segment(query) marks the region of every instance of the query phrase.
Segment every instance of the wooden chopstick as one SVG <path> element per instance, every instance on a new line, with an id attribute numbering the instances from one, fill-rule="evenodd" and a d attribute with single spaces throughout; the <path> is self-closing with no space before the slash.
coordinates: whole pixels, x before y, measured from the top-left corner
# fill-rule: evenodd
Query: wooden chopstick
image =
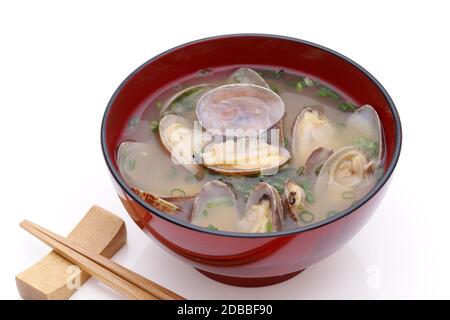
<path id="1" fill-rule="evenodd" d="M 100 255 L 92 253 L 78 245 L 34 223 L 25 220 L 19 225 L 23 228 L 53 248 L 60 254 L 68 260 L 78 265 L 89 274 L 108 285 L 120 293 L 132 299 L 154 299 L 177 300 L 184 299 L 183 297 L 171 291 L 104 257 Z"/>

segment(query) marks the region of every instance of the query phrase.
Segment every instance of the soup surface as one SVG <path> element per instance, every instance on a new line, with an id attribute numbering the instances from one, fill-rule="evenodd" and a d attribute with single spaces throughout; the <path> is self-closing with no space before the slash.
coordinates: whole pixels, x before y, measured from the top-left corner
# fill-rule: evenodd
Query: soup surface
<path id="1" fill-rule="evenodd" d="M 215 230 L 258 233 L 279 231 L 303 226 L 326 219 L 349 207 L 370 191 L 383 173 L 383 135 L 378 116 L 370 105 L 357 106 L 343 94 L 311 78 L 281 70 L 236 68 L 202 70 L 165 90 L 144 104 L 128 122 L 117 150 L 117 157 L 120 173 L 130 187 L 146 201 L 165 212 L 199 226 Z"/>

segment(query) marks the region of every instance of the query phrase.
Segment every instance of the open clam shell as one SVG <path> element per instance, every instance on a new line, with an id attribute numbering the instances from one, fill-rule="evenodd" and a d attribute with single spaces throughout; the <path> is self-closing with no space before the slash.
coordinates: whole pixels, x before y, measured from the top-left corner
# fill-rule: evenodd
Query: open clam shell
<path id="1" fill-rule="evenodd" d="M 194 201 L 190 219 L 191 223 L 200 226 L 216 230 L 231 231 L 237 231 L 237 224 L 239 217 L 239 213 L 237 209 L 236 196 L 230 187 L 226 184 L 217 180 L 213 180 L 204 185 L 197 196 Z"/>
<path id="2" fill-rule="evenodd" d="M 282 230 L 283 210 L 281 199 L 277 191 L 269 184 L 265 182 L 261 182 L 255 186 L 249 195 L 245 209 L 244 217 L 239 222 L 239 230 L 242 232 L 260 233 L 267 232 L 274 232 Z"/>
<path id="3" fill-rule="evenodd" d="M 285 111 L 285 106 L 283 101 L 279 96 L 269 89 L 257 85 L 249 84 L 228 84 L 212 89 L 205 94 L 198 100 L 196 112 L 199 120 L 203 128 L 216 135 L 221 135 L 231 137 L 258 136 L 262 133 L 275 125 L 282 117 Z"/>
<path id="4" fill-rule="evenodd" d="M 375 182 L 374 171 L 375 166 L 374 161 L 369 160 L 365 153 L 353 146 L 348 146 L 335 151 L 324 163 L 317 178 L 314 188 L 315 192 L 322 193 L 324 199 L 328 200 L 322 204 L 329 206 L 328 210 L 334 210 L 339 211 L 345 209 L 353 202 L 357 200 L 363 195 L 367 193 L 373 186 Z"/>
<path id="5" fill-rule="evenodd" d="M 202 156 L 204 166 L 211 170 L 222 174 L 233 175 L 243 175 L 266 174 L 276 173 L 279 167 L 288 161 L 290 157 L 289 151 L 282 147 L 269 144 L 260 139 L 246 138 L 241 138 L 237 139 L 229 139 L 225 141 L 217 143 L 211 143 L 205 147 Z"/>
<path id="6" fill-rule="evenodd" d="M 232 73 L 229 78 L 227 82 L 231 83 L 252 84 L 264 87 L 270 89 L 270 87 L 267 83 L 262 77 L 262 76 L 252 69 L 248 68 L 239 68 L 239 69 Z"/>
<path id="7" fill-rule="evenodd" d="M 165 102 L 161 108 L 160 113 L 162 115 L 173 113 L 178 114 L 186 111 L 190 111 L 194 110 L 197 102 L 200 97 L 208 91 L 212 89 L 212 86 L 207 84 L 199 84 L 192 86 L 188 87 L 176 93 L 172 96 Z"/>
<path id="8" fill-rule="evenodd" d="M 302 187 L 297 184 L 296 182 L 291 179 L 287 179 L 285 183 L 284 198 L 285 204 L 288 212 L 292 219 L 299 223 L 300 219 L 300 214 L 305 210 L 306 206 L 306 194 Z"/>
<path id="9" fill-rule="evenodd" d="M 202 167 L 197 162 L 195 156 L 201 151 L 204 141 L 202 141 L 204 136 L 201 131 L 195 132 L 193 123 L 178 115 L 168 114 L 161 119 L 159 125 L 159 134 L 161 142 L 171 155 L 172 161 L 183 166 L 194 175 L 199 175 L 202 171 Z"/>
<path id="10" fill-rule="evenodd" d="M 170 214 L 174 214 L 179 213 L 183 211 L 182 208 L 174 204 L 169 201 L 162 198 L 154 195 L 150 193 L 144 191 L 137 188 L 132 188 L 133 191 L 143 200 L 148 203 L 155 208 L 165 213 Z"/>
<path id="11" fill-rule="evenodd" d="M 312 152 L 308 158 L 304 166 L 303 175 L 313 184 L 317 177 L 323 165 L 328 158 L 333 154 L 333 150 L 329 149 L 330 148 L 319 147 Z"/>
<path id="12" fill-rule="evenodd" d="M 335 129 L 326 117 L 322 110 L 315 108 L 311 108 L 307 107 L 298 114 L 293 126 L 292 141 L 292 146 L 293 166 L 297 168 L 304 167 L 308 158 L 314 150 L 320 147 L 325 147 L 330 149 L 334 149 L 334 145 L 333 136 L 336 134 Z"/>
<path id="13" fill-rule="evenodd" d="M 377 112 L 376 112 L 372 106 L 368 105 L 364 105 L 355 110 L 350 116 L 347 121 L 346 126 L 358 133 L 363 138 L 356 141 L 356 146 L 364 151 L 368 157 L 380 163 L 382 157 L 383 137 L 381 122 Z"/>

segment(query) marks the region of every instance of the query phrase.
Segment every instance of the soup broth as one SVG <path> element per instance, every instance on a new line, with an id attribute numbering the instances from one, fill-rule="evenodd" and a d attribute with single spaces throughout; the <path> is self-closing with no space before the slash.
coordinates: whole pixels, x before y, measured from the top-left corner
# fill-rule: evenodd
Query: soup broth
<path id="1" fill-rule="evenodd" d="M 117 160 L 120 172 L 127 184 L 141 196 L 145 194 L 151 195 L 151 206 L 156 200 L 173 205 L 173 209 L 165 212 L 201 227 L 216 230 L 253 233 L 272 232 L 309 225 L 328 218 L 348 208 L 371 190 L 383 173 L 383 135 L 378 116 L 371 106 L 357 106 L 343 94 L 311 78 L 281 70 L 237 68 L 203 70 L 166 90 L 141 107 L 124 128 L 117 152 Z M 176 150 L 183 145 L 188 145 L 182 152 Z"/>

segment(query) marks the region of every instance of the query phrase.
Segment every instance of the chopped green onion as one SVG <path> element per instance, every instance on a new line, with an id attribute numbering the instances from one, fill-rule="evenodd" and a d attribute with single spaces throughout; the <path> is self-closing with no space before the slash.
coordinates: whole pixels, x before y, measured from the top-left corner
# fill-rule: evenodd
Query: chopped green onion
<path id="1" fill-rule="evenodd" d="M 140 118 L 138 117 L 134 117 L 130 119 L 128 123 L 128 129 L 131 129 L 137 126 L 140 122 Z"/>
<path id="2" fill-rule="evenodd" d="M 202 213 L 203 217 L 207 217 L 209 214 L 210 213 L 206 210 L 202 210 L 204 211 Z"/>
<path id="3" fill-rule="evenodd" d="M 301 91 L 303 88 L 303 86 L 302 81 L 297 81 L 295 85 L 295 87 L 297 91 Z"/>
<path id="4" fill-rule="evenodd" d="M 128 169 L 130 170 L 134 170 L 136 165 L 136 160 L 132 159 L 129 159 L 127 163 Z"/>
<path id="5" fill-rule="evenodd" d="M 171 104 L 170 106 L 171 110 L 175 113 L 181 113 L 187 111 L 192 111 L 196 105 L 197 97 L 203 92 L 205 88 L 203 87 L 193 87 L 177 97 Z"/>
<path id="6" fill-rule="evenodd" d="M 274 92 L 274 93 L 279 94 L 279 91 L 275 85 L 271 84 L 269 84 L 270 89 Z"/>
<path id="7" fill-rule="evenodd" d="M 275 182 L 271 181 L 273 182 L 269 182 L 270 185 L 274 187 L 277 191 L 277 192 L 281 194 L 284 190 L 284 185 L 280 183 Z"/>
<path id="8" fill-rule="evenodd" d="M 323 87 L 322 88 L 321 87 L 317 93 L 318 95 L 323 97 L 327 97 L 328 93 L 328 92 L 327 88 Z"/>
<path id="9" fill-rule="evenodd" d="M 187 193 L 183 190 L 179 188 L 175 188 L 171 190 L 170 195 L 173 196 L 185 196 L 186 194 Z"/>
<path id="10" fill-rule="evenodd" d="M 306 86 L 310 87 L 314 87 L 315 84 L 313 80 L 307 77 L 305 77 L 303 81 Z"/>
<path id="11" fill-rule="evenodd" d="M 161 109 L 163 105 L 162 103 L 158 101 L 156 104 L 156 107 L 159 109 Z"/>
<path id="12" fill-rule="evenodd" d="M 318 93 L 319 96 L 333 98 L 331 99 L 338 100 L 340 97 L 336 92 L 329 88 L 324 86 L 322 86 L 317 93 Z"/>
<path id="13" fill-rule="evenodd" d="M 272 232 L 273 228 L 273 226 L 271 222 L 269 220 L 266 225 L 266 232 Z"/>
<path id="14" fill-rule="evenodd" d="M 274 74 L 276 78 L 280 78 L 284 73 L 284 70 L 282 69 L 278 69 L 280 70 L 275 71 Z"/>
<path id="15" fill-rule="evenodd" d="M 211 224 L 210 223 L 207 227 L 208 229 L 218 231 L 219 229 L 213 225 Z"/>
<path id="16" fill-rule="evenodd" d="M 378 143 L 368 139 L 362 138 L 358 138 L 354 141 L 354 145 L 361 149 L 365 152 L 371 157 L 375 157 L 378 153 Z"/>
<path id="17" fill-rule="evenodd" d="M 349 111 L 353 111 L 352 112 L 356 110 L 358 108 L 352 103 L 348 102 L 344 102 L 339 105 L 340 110 L 341 110 L 345 112 Z"/>
<path id="18" fill-rule="evenodd" d="M 357 138 L 354 142 L 355 145 L 359 147 L 361 147 L 365 146 L 366 142 L 367 141 L 363 138 Z"/>
<path id="19" fill-rule="evenodd" d="M 338 212 L 339 211 L 331 210 L 333 211 L 329 211 L 327 214 L 327 218 L 329 218 L 337 214 Z"/>
<path id="20" fill-rule="evenodd" d="M 271 176 L 271 179 L 270 180 L 275 183 L 284 183 L 285 181 L 288 177 L 283 174 L 281 174 L 277 175 Z"/>
<path id="21" fill-rule="evenodd" d="M 345 199 L 353 199 L 357 196 L 356 195 L 354 192 L 350 191 L 347 191 L 342 193 L 342 198 Z"/>
<path id="22" fill-rule="evenodd" d="M 315 202 L 315 198 L 311 192 L 307 192 L 306 195 L 305 200 L 306 198 L 306 200 L 309 204 L 313 204 Z"/>
<path id="23" fill-rule="evenodd" d="M 300 218 L 302 222 L 307 224 L 312 222 L 314 221 L 314 217 L 313 213 L 312 213 L 308 211 L 303 211 L 299 214 L 299 218 Z"/>
<path id="24" fill-rule="evenodd" d="M 250 192 L 251 190 L 251 186 L 245 184 L 237 183 L 235 184 L 233 184 L 234 189 L 239 192 L 246 194 Z"/>
<path id="25" fill-rule="evenodd" d="M 159 122 L 155 120 L 153 120 L 150 124 L 150 128 L 154 133 L 157 129 L 158 131 L 159 126 Z"/>
<path id="26" fill-rule="evenodd" d="M 306 191 L 310 191 L 311 189 L 311 184 L 307 179 L 303 179 L 300 184 L 301 184 L 301 187 Z"/>
<path id="27" fill-rule="evenodd" d="M 214 208 L 220 206 L 233 206 L 234 204 L 234 203 L 230 198 L 224 197 L 222 198 L 217 198 L 208 202 L 206 205 L 208 209 Z"/>
<path id="28" fill-rule="evenodd" d="M 329 93 L 329 97 L 335 100 L 341 99 L 340 98 L 340 96 L 335 92 L 331 90 L 330 95 Z"/>

